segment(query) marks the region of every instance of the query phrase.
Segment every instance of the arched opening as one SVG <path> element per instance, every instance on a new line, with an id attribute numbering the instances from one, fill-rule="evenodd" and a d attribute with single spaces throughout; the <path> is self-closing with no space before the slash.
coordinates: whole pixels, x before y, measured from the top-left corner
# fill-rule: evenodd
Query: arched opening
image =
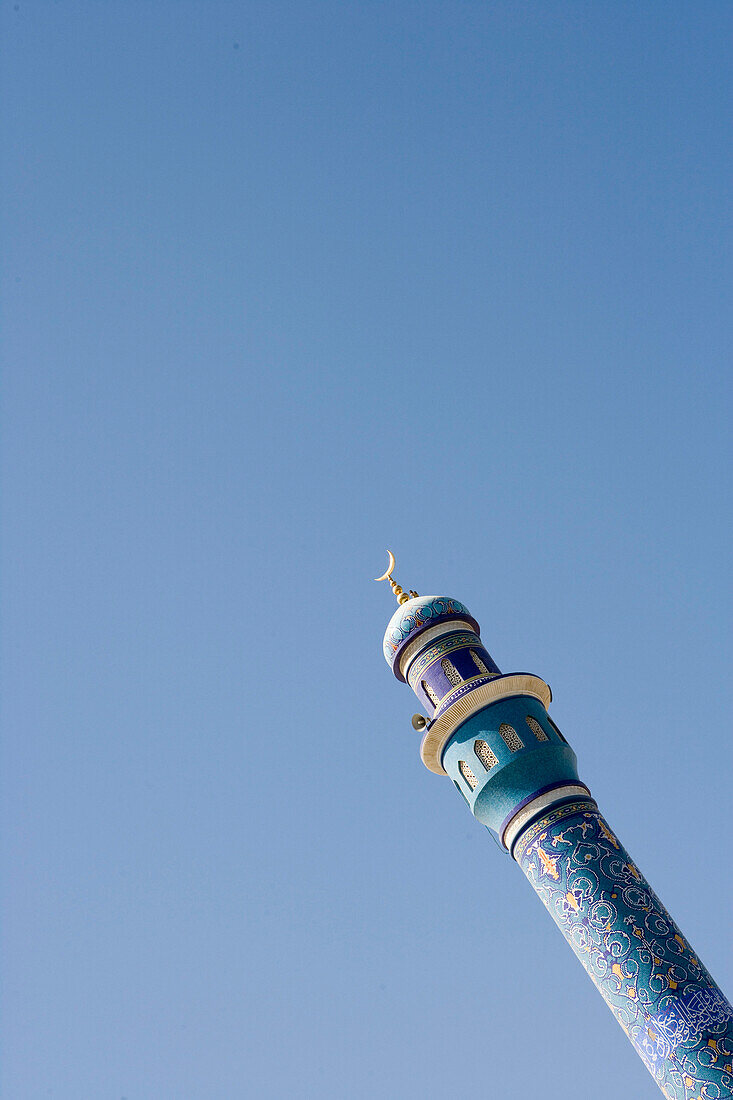
<path id="1" fill-rule="evenodd" d="M 510 725 L 506 723 L 502 723 L 499 728 L 500 735 L 511 752 L 515 752 L 524 747 L 524 744 L 514 728 Z"/>
<path id="2" fill-rule="evenodd" d="M 490 674 L 490 671 L 480 656 L 471 648 L 470 654 L 473 661 L 480 673 L 486 674 Z"/>
<path id="3" fill-rule="evenodd" d="M 490 770 L 498 764 L 498 759 L 493 752 L 486 741 L 477 739 L 474 743 L 474 750 L 476 755 L 486 770 Z"/>
<path id="4" fill-rule="evenodd" d="M 452 686 L 458 686 L 462 682 L 462 678 L 455 667 L 449 659 L 445 658 L 441 660 L 441 666 L 447 678 Z"/>
<path id="5" fill-rule="evenodd" d="M 549 740 L 548 735 L 537 720 L 531 716 L 527 716 L 525 720 L 527 724 L 537 740 L 541 742 Z"/>

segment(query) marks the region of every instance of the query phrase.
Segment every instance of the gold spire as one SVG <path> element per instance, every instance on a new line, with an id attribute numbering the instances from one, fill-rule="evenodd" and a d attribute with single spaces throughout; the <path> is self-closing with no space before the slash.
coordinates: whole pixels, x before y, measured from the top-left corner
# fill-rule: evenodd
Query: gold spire
<path id="1" fill-rule="evenodd" d="M 377 581 L 388 580 L 397 600 L 398 604 L 403 604 L 411 598 L 417 597 L 418 593 L 412 590 L 407 593 L 393 580 L 392 573 L 395 567 L 395 558 L 391 551 L 387 551 L 389 557 L 388 568 L 386 572 L 381 576 L 374 579 Z"/>

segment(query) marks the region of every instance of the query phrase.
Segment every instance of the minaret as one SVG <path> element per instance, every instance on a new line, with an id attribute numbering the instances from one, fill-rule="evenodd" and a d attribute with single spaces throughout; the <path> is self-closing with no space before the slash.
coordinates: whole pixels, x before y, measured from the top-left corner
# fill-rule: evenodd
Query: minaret
<path id="1" fill-rule="evenodd" d="M 409 683 L 430 717 L 415 714 L 412 725 L 425 731 L 420 752 L 424 765 L 436 775 L 448 775 L 476 818 L 490 829 L 520 866 L 668 1100 L 730 1100 L 733 1096 L 733 1009 L 598 810 L 588 787 L 579 780 L 575 753 L 548 714 L 552 691 L 542 679 L 530 673 L 501 673 L 480 640 L 478 623 L 464 605 L 451 597 L 407 595 L 393 579 L 394 559 L 390 552 L 390 565 L 382 578 L 390 581 L 399 605 L 384 634 L 384 654 L 398 680 Z"/>

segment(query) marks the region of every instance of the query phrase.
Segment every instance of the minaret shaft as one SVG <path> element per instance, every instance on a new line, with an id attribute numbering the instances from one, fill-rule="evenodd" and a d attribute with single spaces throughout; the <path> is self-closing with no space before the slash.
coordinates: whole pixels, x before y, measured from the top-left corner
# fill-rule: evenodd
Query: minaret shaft
<path id="1" fill-rule="evenodd" d="M 593 803 L 575 801 L 556 806 L 525 829 L 514 844 L 513 855 L 668 1100 L 693 1100 L 733 1096 L 733 1009 Z"/>

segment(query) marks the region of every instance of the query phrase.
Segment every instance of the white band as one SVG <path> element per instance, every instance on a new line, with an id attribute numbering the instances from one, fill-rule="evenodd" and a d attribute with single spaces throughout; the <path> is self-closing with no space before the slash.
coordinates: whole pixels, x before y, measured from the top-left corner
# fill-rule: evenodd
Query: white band
<path id="1" fill-rule="evenodd" d="M 510 853 L 515 840 L 524 827 L 526 823 L 538 813 L 548 808 L 557 802 L 567 798 L 581 796 L 585 797 L 590 801 L 594 801 L 585 786 L 573 784 L 556 788 L 539 795 L 516 813 L 506 827 L 500 840 Z"/>
<path id="2" fill-rule="evenodd" d="M 399 665 L 400 671 L 406 681 L 409 665 L 414 657 L 430 642 L 436 638 L 449 633 L 468 631 L 477 636 L 474 627 L 464 620 L 459 618 L 440 623 L 424 631 L 406 647 L 400 658 Z"/>

